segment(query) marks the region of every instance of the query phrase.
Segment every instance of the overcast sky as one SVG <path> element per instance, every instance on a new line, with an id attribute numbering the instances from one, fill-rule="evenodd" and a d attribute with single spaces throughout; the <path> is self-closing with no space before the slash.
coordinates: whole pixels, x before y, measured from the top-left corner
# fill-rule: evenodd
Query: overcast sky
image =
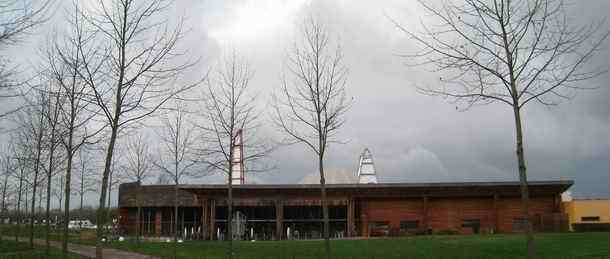
<path id="1" fill-rule="evenodd" d="M 166 15 L 171 18 L 185 15 L 188 32 L 179 47 L 189 50 L 189 55 L 202 57 L 198 72 L 203 73 L 213 66 L 222 51 L 233 48 L 250 60 L 255 73 L 251 82 L 252 88 L 259 96 L 259 107 L 265 120 L 269 119 L 267 103 L 272 92 L 279 87 L 287 53 L 298 35 L 298 30 L 304 19 L 310 15 L 316 17 L 326 25 L 334 39 L 342 45 L 349 72 L 347 83 L 348 96 L 354 100 L 339 135 L 347 144 L 331 146 L 326 160 L 327 170 L 341 174 L 355 174 L 359 155 L 366 146 L 372 151 L 380 182 L 416 182 L 517 180 L 513 113 L 507 105 L 498 104 L 476 107 L 464 112 L 439 97 L 424 96 L 416 91 L 416 87 L 436 83 L 441 75 L 419 67 L 405 66 L 400 55 L 413 50 L 413 43 L 390 23 L 389 16 L 408 26 L 419 23 L 422 13 L 415 1 L 338 1 L 322 0 L 266 1 L 260 0 L 226 1 L 178 0 Z M 578 197 L 610 197 L 610 74 L 588 82 L 601 88 L 595 90 L 578 92 L 576 98 L 553 107 L 543 106 L 533 103 L 524 109 L 525 152 L 529 178 L 533 180 L 574 180 L 573 194 Z M 315 179 L 316 165 L 315 155 L 302 144 L 280 148 L 269 157 L 276 169 L 267 173 L 246 176 L 247 181 L 261 183 L 295 183 Z M 574 24 L 600 22 L 610 14 L 610 1 L 604 0 L 572 1 L 567 14 Z M 58 10 L 51 21 L 33 35 L 27 43 L 10 51 L 16 61 L 27 66 L 36 62 L 34 50 L 43 43 L 44 34 L 62 24 L 62 11 Z M 592 66 L 610 66 L 610 42 L 605 43 L 606 48 Z M 270 127 L 264 127 L 260 133 L 276 139 L 281 135 Z M 219 182 L 219 177 L 209 177 L 196 180 L 202 182 Z M 604 21 L 603 28 L 610 29 L 610 21 Z M 98 197 L 91 197 L 91 204 Z"/>

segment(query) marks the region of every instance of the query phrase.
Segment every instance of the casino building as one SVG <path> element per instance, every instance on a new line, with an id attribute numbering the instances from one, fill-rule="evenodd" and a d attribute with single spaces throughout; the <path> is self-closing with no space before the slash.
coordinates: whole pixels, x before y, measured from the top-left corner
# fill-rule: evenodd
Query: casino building
<path id="1" fill-rule="evenodd" d="M 521 212 L 519 182 L 464 182 L 442 183 L 379 183 L 370 151 L 365 149 L 361 156 L 357 173 L 358 181 L 350 184 L 327 184 L 331 237 L 336 238 L 410 235 L 443 232 L 452 232 L 464 234 L 493 233 L 511 233 L 524 231 L 525 219 Z M 176 217 L 173 212 L 174 185 L 138 185 L 138 183 L 126 183 L 119 186 L 120 229 L 125 234 L 135 234 L 137 219 L 135 194 L 138 190 L 142 209 L 140 222 L 142 233 L 145 237 L 171 237 L 174 224 L 178 224 L 183 239 L 221 240 L 226 238 L 227 214 L 227 194 L 226 185 L 203 185 L 193 184 L 179 185 L 179 212 Z M 234 214 L 232 225 L 234 239 L 246 240 L 311 239 L 322 238 L 323 223 L 319 184 L 249 184 L 245 181 L 241 164 L 235 163 L 237 175 L 233 180 Z M 561 194 L 572 185 L 573 181 L 530 181 L 530 218 L 536 231 L 565 231 L 568 227 L 568 218 L 562 211 Z"/>

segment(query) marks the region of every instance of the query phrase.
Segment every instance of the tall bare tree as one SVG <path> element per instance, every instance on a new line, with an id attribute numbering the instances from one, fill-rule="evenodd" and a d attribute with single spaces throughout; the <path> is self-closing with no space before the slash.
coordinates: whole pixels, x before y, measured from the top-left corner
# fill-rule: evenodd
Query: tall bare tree
<path id="1" fill-rule="evenodd" d="M 2 157 L 0 157 L 0 177 L 2 180 L 1 190 L 2 194 L 2 199 L 0 207 L 0 214 L 1 220 L 0 224 L 4 225 L 4 219 L 8 215 L 7 204 L 7 197 L 8 199 L 7 193 L 9 186 L 9 178 L 15 169 L 14 164 L 11 158 L 10 152 L 11 148 L 7 146 L 7 150 L 3 150 Z M 2 237 L 1 229 L 0 232 L 0 241 Z"/>
<path id="2" fill-rule="evenodd" d="M 159 134 L 162 140 L 159 157 L 152 161 L 155 166 L 160 169 L 162 173 L 166 174 L 171 178 L 174 185 L 174 215 L 173 219 L 174 227 L 173 233 L 174 243 L 174 258 L 176 258 L 176 245 L 179 233 L 178 222 L 179 209 L 178 194 L 178 186 L 185 177 L 197 176 L 193 168 L 196 164 L 192 157 L 194 146 L 193 137 L 193 126 L 188 124 L 189 117 L 182 100 L 174 100 L 175 107 L 162 118 L 163 126 L 162 130 Z"/>
<path id="3" fill-rule="evenodd" d="M 232 230 L 233 204 L 233 184 L 234 178 L 235 168 L 234 164 L 240 161 L 254 162 L 263 157 L 270 149 L 262 142 L 256 140 L 254 136 L 256 130 L 259 125 L 257 120 L 259 115 L 255 109 L 255 97 L 248 86 L 253 75 L 246 60 L 238 56 L 234 50 L 230 55 L 223 57 L 216 70 L 214 75 L 208 78 L 205 93 L 205 110 L 202 111 L 204 124 L 198 126 L 203 132 L 204 147 L 201 156 L 202 162 L 207 165 L 210 171 L 219 171 L 227 176 L 228 206 L 226 235 L 228 244 L 227 249 L 227 258 L 233 258 L 233 234 Z M 235 147 L 241 145 L 243 153 L 235 153 Z M 239 168 L 241 176 L 247 172 Z M 249 167 L 250 171 L 255 171 L 255 167 Z M 242 135 L 248 132 L 248 138 Z"/>
<path id="4" fill-rule="evenodd" d="M 41 182 L 39 178 L 41 167 L 43 151 L 45 139 L 47 123 L 45 116 L 49 107 L 49 96 L 46 92 L 39 89 L 34 89 L 29 96 L 25 97 L 26 106 L 22 112 L 15 114 L 15 121 L 20 127 L 20 132 L 21 143 L 26 152 L 30 152 L 30 155 L 27 156 L 33 173 L 32 179 L 26 178 L 26 182 L 32 187 L 30 212 L 29 219 L 29 244 L 33 249 L 34 243 L 34 223 L 37 188 Z"/>
<path id="5" fill-rule="evenodd" d="M 11 151 L 13 158 L 16 162 L 15 162 L 17 170 L 13 171 L 13 177 L 18 181 L 17 188 L 17 200 L 15 204 L 15 214 L 17 221 L 15 235 L 15 240 L 18 241 L 21 232 L 22 216 L 21 209 L 24 185 L 28 176 L 28 168 L 31 155 L 27 149 L 27 145 L 23 144 L 23 138 L 21 138 L 22 134 L 17 134 L 10 137 L 16 141 L 15 145 L 12 145 L 13 149 Z"/>
<path id="6" fill-rule="evenodd" d="M 2 155 L 2 159 L 0 164 L 2 167 L 1 166 L 2 174 L 1 172 L 2 184 L 2 199 L 0 207 L 0 212 L 1 212 L 3 216 L 7 209 L 6 210 L 7 193 L 9 181 L 8 181 L 11 174 L 15 168 L 8 150 L 3 154 Z"/>
<path id="7" fill-rule="evenodd" d="M 523 141 L 522 111 L 526 104 L 534 101 L 544 105 L 558 105 L 562 100 L 571 98 L 574 90 L 589 88 L 578 83 L 598 76 L 607 69 L 590 69 L 587 65 L 601 48 L 604 41 L 608 38 L 609 32 L 602 24 L 577 26 L 566 15 L 564 0 L 505 0 L 483 1 L 468 0 L 457 3 L 443 0 L 440 6 L 421 0 L 420 4 L 430 15 L 438 20 L 438 24 L 424 24 L 421 33 L 411 30 L 395 22 L 396 26 L 422 47 L 420 52 L 405 56 L 419 65 L 430 65 L 447 74 L 441 77 L 439 87 L 422 88 L 423 93 L 445 97 L 469 108 L 477 104 L 501 103 L 510 106 L 515 122 L 517 163 L 521 191 L 523 219 L 527 221 L 526 229 L 528 258 L 535 258 L 535 252 L 533 232 L 529 210 L 529 195 Z"/>
<path id="8" fill-rule="evenodd" d="M 346 99 L 346 84 L 347 68 L 343 63 L 342 48 L 330 46 L 330 37 L 324 26 L 312 18 L 306 22 L 303 28 L 303 39 L 295 44 L 293 52 L 289 54 L 288 65 L 291 77 L 288 79 L 284 78 L 280 93 L 274 97 L 275 123 L 281 130 L 287 134 L 287 143 L 303 143 L 317 155 L 324 221 L 324 231 L 326 258 L 331 259 L 331 252 L 329 236 L 328 204 L 326 192 L 324 168 L 324 159 L 329 143 L 340 143 L 336 137 L 338 131 L 345 121 L 343 116 L 349 107 L 350 101 Z"/>
<path id="9" fill-rule="evenodd" d="M 46 52 L 46 69 L 52 83 L 58 86 L 63 105 L 59 106 L 59 126 L 62 133 L 59 139 L 65 152 L 66 166 L 64 178 L 64 213 L 62 247 L 62 257 L 67 259 L 68 253 L 67 249 L 68 239 L 68 225 L 70 217 L 70 207 L 71 183 L 74 157 L 84 145 L 95 142 L 94 138 L 103 130 L 105 125 L 93 120 L 100 110 L 94 105 L 91 99 L 93 93 L 81 75 L 86 66 L 89 78 L 97 78 L 102 66 L 100 61 L 94 65 L 86 62 L 99 55 L 100 50 L 96 48 L 94 39 L 95 33 L 90 31 L 85 27 L 83 15 L 79 10 L 78 3 L 74 2 L 74 13 L 67 13 L 67 28 L 62 37 L 58 37 Z"/>
<path id="10" fill-rule="evenodd" d="M 137 188 L 135 194 L 135 203 L 137 208 L 136 221 L 136 242 L 139 243 L 141 234 L 141 210 L 140 193 L 139 189 L 141 184 L 150 176 L 151 164 L 150 153 L 148 145 L 142 135 L 138 134 L 128 142 L 126 150 L 126 158 L 125 172 L 130 180 L 137 182 Z"/>
<path id="11" fill-rule="evenodd" d="M 3 17 L 0 21 L 0 51 L 4 51 L 8 46 L 19 44 L 30 31 L 35 27 L 45 22 L 48 17 L 46 14 L 51 5 L 51 1 L 31 1 L 9 0 L 0 0 L 0 17 Z M 15 78 L 18 72 L 17 67 L 11 63 L 10 59 L 0 52 L 0 99 L 3 98 L 15 97 L 19 95 L 18 91 L 14 91 L 14 88 L 21 84 Z M 0 118 L 17 110 L 12 110 L 0 112 Z"/>
<path id="12" fill-rule="evenodd" d="M 104 117 L 110 128 L 110 136 L 108 140 L 104 165 L 98 211 L 96 257 L 102 258 L 102 238 L 105 221 L 105 203 L 107 196 L 108 182 L 114 149 L 121 130 L 130 125 L 135 124 L 152 115 L 172 96 L 193 86 L 176 86 L 177 77 L 194 63 L 189 61 L 183 62 L 177 59 L 185 54 L 177 51 L 177 44 L 182 35 L 182 20 L 178 18 L 178 23 L 173 27 L 161 15 L 170 5 L 171 1 L 159 0 L 146 1 L 122 0 L 105 1 L 99 0 L 89 8 L 80 10 L 86 14 L 88 24 L 99 31 L 101 40 L 107 44 L 108 52 L 99 55 L 95 58 L 84 61 L 84 71 L 82 75 L 94 93 L 96 103 L 102 110 Z M 100 78 L 91 75 L 91 66 L 95 67 L 102 61 L 106 70 Z"/>
<path id="13" fill-rule="evenodd" d="M 61 89 L 54 84 L 47 84 L 46 89 L 42 89 L 46 96 L 45 109 L 43 109 L 44 113 L 42 114 L 46 123 L 46 127 L 45 131 L 46 139 L 44 143 L 44 147 L 46 151 L 46 159 L 48 164 L 45 171 L 46 175 L 46 195 L 45 224 L 45 254 L 48 258 L 50 255 L 50 226 L 51 194 L 52 177 L 59 166 L 59 164 L 55 162 L 58 157 L 57 150 L 60 144 L 61 132 L 60 121 L 61 107 L 64 100 L 62 96 Z M 39 208 L 42 201 L 42 196 L 43 192 L 41 190 L 39 201 Z"/>

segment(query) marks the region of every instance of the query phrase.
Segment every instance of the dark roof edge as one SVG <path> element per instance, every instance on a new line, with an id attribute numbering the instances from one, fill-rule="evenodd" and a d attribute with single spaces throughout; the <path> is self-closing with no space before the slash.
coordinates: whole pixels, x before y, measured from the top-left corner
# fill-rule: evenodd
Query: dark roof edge
<path id="1" fill-rule="evenodd" d="M 419 183 L 388 183 L 366 184 L 326 184 L 327 189 L 356 188 L 414 188 L 437 187 L 483 187 L 506 186 L 518 186 L 521 184 L 517 181 L 497 181 L 495 182 L 441 182 Z M 247 184 L 243 185 L 233 185 L 233 189 L 308 189 L 319 188 L 319 184 Z M 566 190 L 575 183 L 573 180 L 559 180 L 557 181 L 529 181 L 527 186 L 564 186 Z M 222 184 L 183 184 L 179 185 L 179 189 L 217 189 L 226 188 L 226 185 Z M 148 186 L 168 186 L 166 185 L 145 185 Z"/>

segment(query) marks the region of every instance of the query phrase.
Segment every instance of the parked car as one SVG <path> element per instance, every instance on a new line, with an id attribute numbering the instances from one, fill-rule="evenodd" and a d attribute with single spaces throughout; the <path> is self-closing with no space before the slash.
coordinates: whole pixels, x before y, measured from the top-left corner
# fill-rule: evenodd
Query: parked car
<path id="1" fill-rule="evenodd" d="M 95 229 L 96 227 L 96 225 L 92 224 L 91 221 L 87 220 L 70 220 L 68 224 L 68 228 L 71 229 Z"/>

